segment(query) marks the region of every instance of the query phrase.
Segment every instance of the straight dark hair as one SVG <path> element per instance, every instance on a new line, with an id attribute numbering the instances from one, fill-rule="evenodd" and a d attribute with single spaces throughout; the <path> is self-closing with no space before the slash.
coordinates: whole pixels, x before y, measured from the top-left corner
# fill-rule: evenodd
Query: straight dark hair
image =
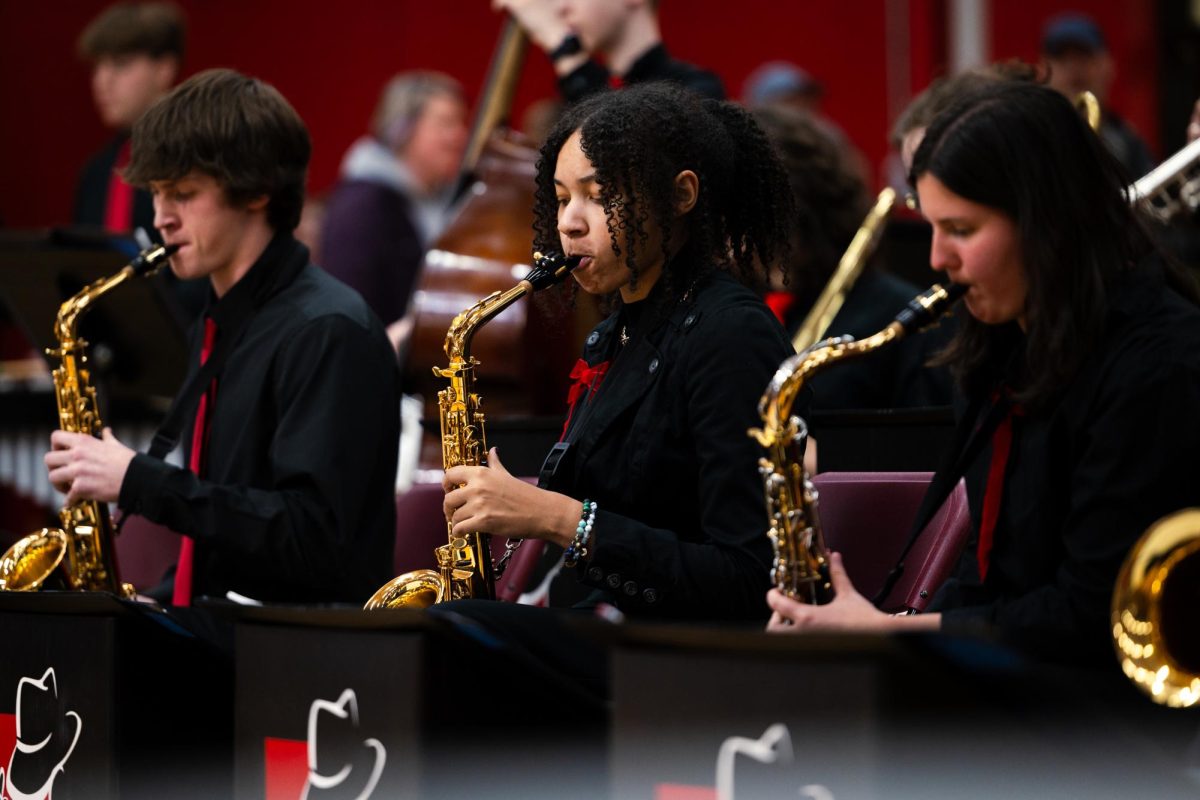
<path id="1" fill-rule="evenodd" d="M 651 224 L 662 232 L 664 298 L 678 295 L 714 268 L 728 269 L 749 283 L 786 255 L 793 202 L 786 172 L 767 138 L 748 113 L 735 104 L 705 99 L 669 83 L 649 83 L 596 95 L 568 109 L 543 144 L 537 166 L 535 197 L 535 248 L 546 252 L 560 250 L 554 174 L 561 147 L 576 130 L 581 131 L 581 148 L 595 169 L 612 246 L 637 278 Z M 697 173 L 700 190 L 695 207 L 680 220 L 674 218 L 674 178 L 685 169 Z M 684 257 L 670 258 L 676 225 L 683 225 Z"/>
<path id="2" fill-rule="evenodd" d="M 1126 192 L 1128 177 L 1067 99 L 1049 88 L 1025 82 L 991 82 L 965 94 L 934 119 L 914 157 L 910 183 L 929 173 L 962 198 L 999 210 L 1015 222 L 1028 289 L 1025 305 L 1026 330 L 1023 338 L 1016 324 L 984 325 L 966 314 L 958 336 L 938 361 L 949 364 L 967 393 L 985 391 L 1003 376 L 996 373 L 1015 356 L 1023 363 L 1023 373 L 1015 378 L 1015 399 L 1031 409 L 1052 401 L 1076 375 L 1102 331 L 1116 278 L 1134 269 L 1156 249 L 1138 214 L 1131 208 Z M 1167 268 L 1173 286 L 1196 301 L 1196 289 Z"/>
<path id="3" fill-rule="evenodd" d="M 290 232 L 298 225 L 303 205 L 311 144 L 306 126 L 286 99 L 272 85 L 227 69 L 213 69 L 194 75 L 152 106 L 132 127 L 130 164 L 123 173 L 128 183 L 144 187 L 153 181 L 176 180 L 194 171 L 209 175 L 221 185 L 230 203 L 240 206 L 263 194 L 268 196 L 267 220 L 274 230 Z"/>

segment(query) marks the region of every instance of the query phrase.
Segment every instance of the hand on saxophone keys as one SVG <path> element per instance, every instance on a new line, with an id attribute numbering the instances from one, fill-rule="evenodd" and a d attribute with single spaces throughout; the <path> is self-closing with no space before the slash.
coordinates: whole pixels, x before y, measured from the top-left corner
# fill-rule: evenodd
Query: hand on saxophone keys
<path id="1" fill-rule="evenodd" d="M 66 494 L 68 506 L 83 501 L 117 502 L 127 469 L 136 452 L 117 440 L 110 428 L 105 427 L 100 438 L 87 434 L 56 430 L 51 435 L 51 450 L 44 457 L 50 480 L 57 490 Z"/>
<path id="2" fill-rule="evenodd" d="M 442 487 L 447 491 L 443 507 L 446 519 L 453 524 L 452 533 L 457 537 L 476 532 L 517 539 L 530 538 L 543 539 L 565 547 L 572 542 L 576 526 L 582 514 L 581 502 L 565 495 L 538 488 L 510 474 L 501 462 L 496 448 L 489 451 L 489 466 L 456 466 L 445 471 Z"/>
<path id="3" fill-rule="evenodd" d="M 812 605 L 791 599 L 777 589 L 771 589 L 767 595 L 767 603 L 773 611 L 766 630 L 775 633 L 831 632 L 877 633 L 905 630 L 937 630 L 940 626 L 940 614 L 934 614 L 900 617 L 893 616 L 879 610 L 853 586 L 842 561 L 841 553 L 830 553 L 829 574 L 836 596 L 828 604 Z"/>

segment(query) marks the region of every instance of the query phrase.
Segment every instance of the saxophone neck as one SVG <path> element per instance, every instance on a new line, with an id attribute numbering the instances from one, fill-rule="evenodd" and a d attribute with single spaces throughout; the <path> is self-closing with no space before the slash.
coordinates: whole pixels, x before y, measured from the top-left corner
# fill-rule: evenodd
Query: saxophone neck
<path id="1" fill-rule="evenodd" d="M 57 314 L 55 328 L 57 340 L 64 349 L 75 343 L 78 318 L 90 308 L 95 301 L 133 277 L 137 276 L 150 275 L 157 271 L 178 248 L 178 245 L 156 245 L 141 252 L 128 264 L 115 274 L 98 280 L 87 286 L 61 305 Z"/>
<path id="2" fill-rule="evenodd" d="M 75 342 L 78 320 L 91 306 L 97 299 L 111 291 L 134 275 L 134 269 L 128 265 L 114 275 L 100 279 L 89 285 L 67 300 L 60 306 L 56 319 L 56 337 L 61 347 Z"/>
<path id="3" fill-rule="evenodd" d="M 505 291 L 499 291 L 487 296 L 456 316 L 448 329 L 444 345 L 444 350 L 452 366 L 456 363 L 463 365 L 474 363 L 470 353 L 470 347 L 474 334 L 488 322 L 515 302 L 534 289 L 528 281 L 522 281 L 515 286 Z"/>

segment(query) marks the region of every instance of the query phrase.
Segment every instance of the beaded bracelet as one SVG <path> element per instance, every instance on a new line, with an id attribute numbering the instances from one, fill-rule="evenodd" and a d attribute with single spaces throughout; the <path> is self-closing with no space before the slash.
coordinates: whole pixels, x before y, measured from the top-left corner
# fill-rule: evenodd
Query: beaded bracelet
<path id="1" fill-rule="evenodd" d="M 577 526 L 573 541 L 564 552 L 564 566 L 571 568 L 575 567 L 580 559 L 586 558 L 588 554 L 587 546 L 590 540 L 598 505 L 593 501 L 584 499 L 581 518 Z"/>

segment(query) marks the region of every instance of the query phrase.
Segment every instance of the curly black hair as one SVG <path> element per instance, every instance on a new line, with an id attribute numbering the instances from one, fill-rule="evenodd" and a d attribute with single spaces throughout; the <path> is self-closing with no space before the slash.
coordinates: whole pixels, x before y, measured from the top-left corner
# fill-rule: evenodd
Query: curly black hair
<path id="1" fill-rule="evenodd" d="M 797 108 L 783 104 L 758 106 L 754 111 L 755 120 L 764 130 L 777 149 L 788 175 L 798 210 L 791 223 L 792 249 L 787 275 L 791 292 L 799 298 L 802 306 L 807 307 L 815 301 L 837 267 L 843 253 L 850 245 L 870 207 L 870 201 L 865 184 L 848 160 L 845 150 L 811 115 Z"/>
<path id="2" fill-rule="evenodd" d="M 560 250 L 554 175 L 560 148 L 575 131 L 580 131 L 582 151 L 594 167 L 614 252 L 624 257 L 636 283 L 640 265 L 649 257 L 643 250 L 653 226 L 661 231 L 664 263 L 663 281 L 666 297 L 676 297 L 714 269 L 726 269 L 750 284 L 785 257 L 794 205 L 787 175 L 768 139 L 746 111 L 731 103 L 704 99 L 668 83 L 649 83 L 594 96 L 568 109 L 543 144 L 537 166 L 534 213 L 535 248 L 544 252 Z M 674 179 L 683 170 L 692 170 L 699 178 L 699 194 L 694 208 L 679 221 L 674 214 Z M 670 250 L 678 223 L 683 225 L 686 256 L 672 258 Z"/>

